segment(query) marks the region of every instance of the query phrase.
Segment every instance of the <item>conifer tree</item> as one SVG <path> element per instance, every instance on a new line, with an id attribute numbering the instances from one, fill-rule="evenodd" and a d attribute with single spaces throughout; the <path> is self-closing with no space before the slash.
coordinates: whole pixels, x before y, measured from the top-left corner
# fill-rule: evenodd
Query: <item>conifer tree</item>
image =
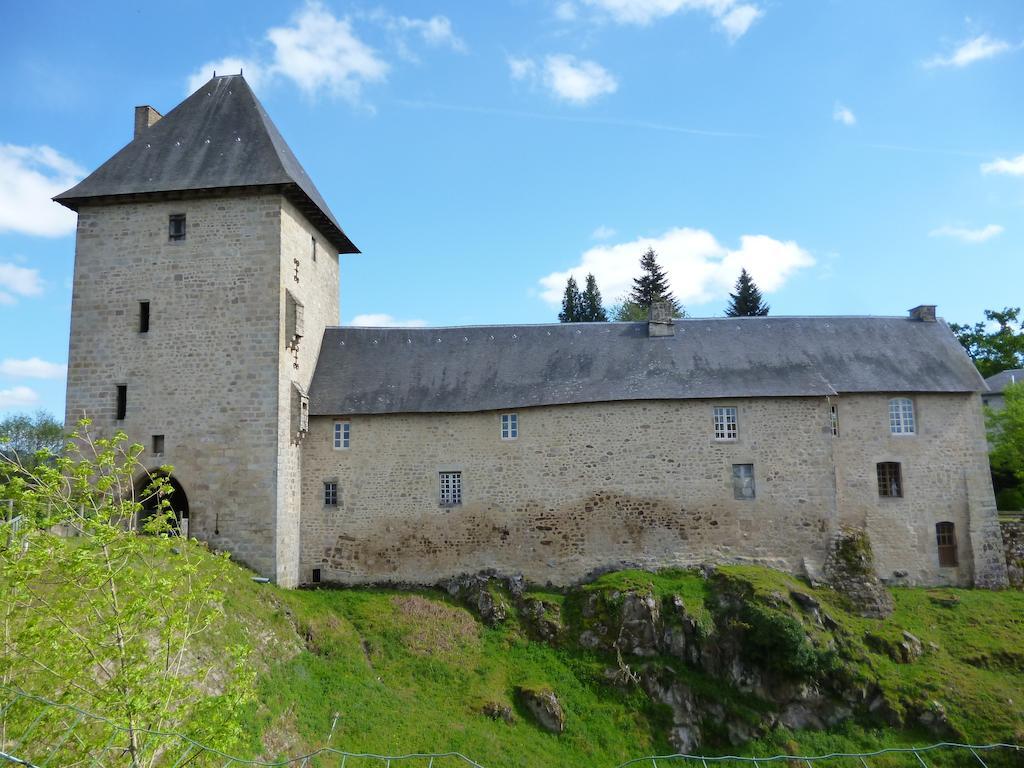
<path id="1" fill-rule="evenodd" d="M 730 317 L 751 316 L 765 316 L 769 314 L 770 307 L 763 302 L 762 294 L 744 267 L 735 285 L 736 293 L 730 294 L 730 303 L 726 310 L 726 316 Z"/>
<path id="2" fill-rule="evenodd" d="M 615 319 L 621 321 L 646 320 L 648 311 L 654 302 L 666 302 L 671 305 L 674 317 L 685 317 L 685 311 L 669 288 L 667 276 L 657 261 L 657 254 L 650 246 L 641 257 L 640 262 L 643 273 L 640 277 L 634 279 L 633 289 L 615 310 Z"/>
<path id="3" fill-rule="evenodd" d="M 579 289 L 574 277 L 569 276 L 562 301 L 562 310 L 559 315 L 559 321 L 563 323 L 574 322 L 579 322 L 580 318 L 582 299 Z"/>
<path id="4" fill-rule="evenodd" d="M 586 322 L 605 322 L 609 319 L 607 313 L 602 304 L 602 297 L 593 274 L 587 274 L 586 285 L 581 297 L 579 319 Z"/>

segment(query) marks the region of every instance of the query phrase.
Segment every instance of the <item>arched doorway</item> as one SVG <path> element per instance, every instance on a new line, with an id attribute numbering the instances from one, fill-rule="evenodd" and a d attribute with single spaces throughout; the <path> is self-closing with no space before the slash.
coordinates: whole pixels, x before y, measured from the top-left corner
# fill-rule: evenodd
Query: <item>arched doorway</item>
<path id="1" fill-rule="evenodd" d="M 150 475 L 143 475 L 136 484 L 136 494 L 142 505 L 142 509 L 139 515 L 139 524 L 140 528 L 153 514 L 158 508 L 162 499 L 166 499 L 174 513 L 174 519 L 173 523 L 174 533 L 189 538 L 189 505 L 187 496 L 179 481 L 172 475 L 165 475 L 161 473 L 155 472 Z M 170 492 L 160 497 L 148 492 L 149 485 L 158 477 L 165 478 L 170 488 Z"/>

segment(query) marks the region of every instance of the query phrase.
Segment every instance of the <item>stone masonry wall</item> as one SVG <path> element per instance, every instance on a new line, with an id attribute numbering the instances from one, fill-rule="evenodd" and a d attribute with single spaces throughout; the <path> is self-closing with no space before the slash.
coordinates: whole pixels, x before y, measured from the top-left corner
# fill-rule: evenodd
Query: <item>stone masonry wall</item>
<path id="1" fill-rule="evenodd" d="M 543 583 L 568 584 L 598 569 L 635 565 L 657 567 L 715 562 L 759 562 L 794 571 L 820 572 L 830 540 L 842 522 L 865 524 L 874 546 L 880 575 L 890 579 L 898 571 L 906 583 L 969 583 L 972 577 L 970 523 L 964 474 L 984 471 L 971 447 L 976 429 L 974 395 L 916 395 L 919 430 L 917 437 L 897 439 L 888 434 L 888 396 L 870 395 L 839 398 L 840 437 L 832 438 L 826 398 L 800 398 L 627 402 L 519 409 L 520 437 L 514 441 L 500 440 L 500 413 L 352 416 L 350 449 L 334 450 L 331 418 L 314 418 L 303 451 L 302 580 L 319 567 L 322 580 L 345 582 L 402 581 L 428 583 L 460 573 L 492 568 Z M 934 523 L 952 520 L 961 534 L 960 568 L 939 569 Z M 887 460 L 902 462 L 907 493 L 904 499 L 880 499 L 874 463 Z M 731 443 L 713 440 L 712 407 L 718 403 L 738 406 L 739 438 Z M 439 471 L 462 471 L 463 504 L 452 508 L 438 506 Z M 757 498 L 735 500 L 732 485 L 732 463 L 753 463 Z M 339 482 L 339 507 L 324 507 L 323 481 Z"/>
<path id="2" fill-rule="evenodd" d="M 1001 524 L 1001 528 L 1004 550 L 1004 556 L 1007 567 L 1009 585 L 1018 588 L 1024 588 L 1024 520 L 1018 521 L 1006 521 Z"/>
<path id="3" fill-rule="evenodd" d="M 277 196 L 241 197 L 83 207 L 79 214 L 70 341 L 66 419 L 71 425 L 84 414 L 93 419 L 92 433 L 108 437 L 118 427 L 147 448 L 141 459 L 152 469 L 170 463 L 189 500 L 191 533 L 231 553 L 263 575 L 275 575 L 275 503 L 277 472 L 280 259 L 281 198 Z M 183 243 L 168 242 L 168 215 L 186 213 L 187 237 Z M 124 422 L 115 421 L 115 385 L 127 383 L 127 413 Z M 151 302 L 150 332 L 139 333 L 139 301 Z M 164 455 L 153 455 L 151 437 L 165 435 Z"/>
<path id="4" fill-rule="evenodd" d="M 308 392 L 325 326 L 339 323 L 338 254 L 291 203 L 282 201 L 280 267 L 281 271 L 279 348 L 282 354 L 278 382 L 278 407 L 280 415 L 277 438 L 278 452 L 277 522 L 275 546 L 277 554 L 276 582 L 284 586 L 296 586 L 300 579 L 301 462 L 302 441 L 296 438 L 294 429 L 296 421 L 294 385 Z M 299 343 L 289 348 L 285 334 L 288 306 L 286 291 L 290 292 L 303 306 L 305 331 Z M 316 259 L 313 258 L 312 238 L 316 238 Z"/>

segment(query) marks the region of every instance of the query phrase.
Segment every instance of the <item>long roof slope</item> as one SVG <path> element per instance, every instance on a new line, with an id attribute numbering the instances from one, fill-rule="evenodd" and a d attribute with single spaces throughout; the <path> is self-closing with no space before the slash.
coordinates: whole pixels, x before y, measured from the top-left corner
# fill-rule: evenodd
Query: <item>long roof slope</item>
<path id="1" fill-rule="evenodd" d="M 100 204 L 129 199 L 166 197 L 170 194 L 210 194 L 241 188 L 275 189 L 290 199 L 342 254 L 358 252 L 242 75 L 215 76 L 156 123 L 146 129 L 80 183 L 53 199 L 76 211 L 82 204 Z"/>
<path id="2" fill-rule="evenodd" d="M 674 336 L 648 337 L 648 323 L 594 323 L 406 329 L 338 327 L 326 329 L 310 391 L 310 408 L 313 415 L 483 411 L 533 406 L 609 401 L 774 396 L 811 396 L 875 392 L 982 392 L 986 385 L 945 323 L 888 317 L 767 317 L 676 320 Z"/>
<path id="3" fill-rule="evenodd" d="M 1000 372 L 985 379 L 986 384 L 992 393 L 1002 393 L 1009 384 L 1020 382 L 1024 382 L 1024 369 L 1013 369 Z"/>

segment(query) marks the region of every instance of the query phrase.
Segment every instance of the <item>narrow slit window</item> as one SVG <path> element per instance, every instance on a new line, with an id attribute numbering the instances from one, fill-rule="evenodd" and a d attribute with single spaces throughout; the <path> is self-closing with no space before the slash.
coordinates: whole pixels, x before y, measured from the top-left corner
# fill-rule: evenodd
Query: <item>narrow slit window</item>
<path id="1" fill-rule="evenodd" d="M 312 583 L 321 583 L 321 569 L 315 567 L 312 571 Z"/>
<path id="2" fill-rule="evenodd" d="M 123 384 L 116 385 L 116 412 L 115 419 L 120 421 L 126 419 L 127 399 L 127 385 Z"/>
<path id="3" fill-rule="evenodd" d="M 152 454 L 155 456 L 161 456 L 164 454 L 165 440 L 164 435 L 152 435 Z"/>
<path id="4" fill-rule="evenodd" d="M 312 261 L 315 262 L 317 261 L 317 244 L 315 236 L 311 236 L 311 249 Z"/>
<path id="5" fill-rule="evenodd" d="M 913 405 L 913 401 L 909 398 L 894 398 L 889 401 L 889 412 L 890 430 L 893 435 L 900 435 L 915 434 L 916 430 L 915 417 Z"/>
<path id="6" fill-rule="evenodd" d="M 330 507 L 334 507 L 338 506 L 338 485 L 336 481 L 326 481 L 324 484 L 324 505 Z"/>
<path id="7" fill-rule="evenodd" d="M 958 560 L 957 543 L 954 523 L 950 522 L 941 522 L 936 524 L 936 533 L 939 561 L 940 567 L 954 567 L 958 565 Z"/>
<path id="8" fill-rule="evenodd" d="M 839 424 L 838 405 L 832 404 L 830 407 L 830 418 L 831 432 L 834 437 L 839 437 Z"/>
<path id="9" fill-rule="evenodd" d="M 518 413 L 501 414 L 501 440 L 515 440 L 518 436 Z"/>
<path id="10" fill-rule="evenodd" d="M 150 301 L 141 301 L 139 304 L 139 333 L 148 333 L 150 326 Z"/>
<path id="11" fill-rule="evenodd" d="M 340 450 L 350 448 L 350 422 L 345 421 L 343 422 L 334 422 L 334 448 Z"/>
<path id="12" fill-rule="evenodd" d="M 186 239 L 186 214 L 171 214 L 169 217 L 169 242 L 180 242 Z"/>
<path id="13" fill-rule="evenodd" d="M 713 415 L 714 417 L 714 436 L 715 440 L 736 440 L 738 435 L 737 412 L 737 407 L 715 407 Z"/>
<path id="14" fill-rule="evenodd" d="M 462 495 L 461 472 L 439 472 L 439 482 L 440 490 L 439 499 L 441 506 L 456 506 L 462 504 Z"/>
<path id="15" fill-rule="evenodd" d="M 747 500 L 755 498 L 755 490 L 753 464 L 734 464 L 732 473 L 734 496 L 736 499 Z"/>
<path id="16" fill-rule="evenodd" d="M 876 465 L 879 496 L 890 498 L 899 498 L 903 496 L 903 490 L 901 472 L 901 465 L 897 462 L 881 462 Z"/>

